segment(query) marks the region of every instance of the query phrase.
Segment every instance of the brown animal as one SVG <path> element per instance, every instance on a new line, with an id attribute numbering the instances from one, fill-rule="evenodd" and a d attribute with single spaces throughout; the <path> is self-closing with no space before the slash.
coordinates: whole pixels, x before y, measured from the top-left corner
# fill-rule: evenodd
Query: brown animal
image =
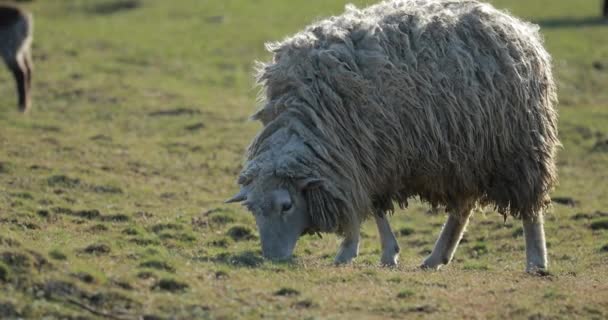
<path id="1" fill-rule="evenodd" d="M 31 48 L 33 29 L 33 19 L 31 14 L 20 8 L 7 4 L 0 4 L 0 55 L 13 74 L 15 79 L 18 93 L 18 104 L 20 111 L 24 112 L 28 110 L 31 102 L 30 97 L 32 70 Z"/>

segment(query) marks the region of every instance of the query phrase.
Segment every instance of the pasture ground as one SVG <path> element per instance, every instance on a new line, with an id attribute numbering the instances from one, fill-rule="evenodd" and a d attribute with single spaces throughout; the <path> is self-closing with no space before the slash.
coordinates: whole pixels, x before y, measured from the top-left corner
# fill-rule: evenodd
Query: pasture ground
<path id="1" fill-rule="evenodd" d="M 427 214 L 428 206 L 414 201 L 408 209 L 397 211 L 391 220 L 402 249 L 399 268 L 391 269 L 379 267 L 379 240 L 373 222 L 364 225 L 361 254 L 351 266 L 335 267 L 331 263 L 340 240 L 332 235 L 302 238 L 296 250 L 296 261 L 285 265 L 262 261 L 253 218 L 242 207 L 221 203 L 237 189 L 235 182 L 246 146 L 261 125 L 246 120 L 255 109 L 257 89 L 253 88 L 252 62 L 268 58 L 262 43 L 289 35 L 315 19 L 342 12 L 345 0 L 227 0 L 223 1 L 107 0 L 38 0 L 25 4 L 36 15 L 34 108 L 26 115 L 17 114 L 12 80 L 7 70 L 0 70 L 0 206 L 0 318 L 97 319 L 195 319 L 271 318 L 280 319 L 375 319 L 415 317 L 452 318 L 606 319 L 608 310 L 608 23 L 600 20 L 600 1 L 541 0 L 493 0 L 494 5 L 541 24 L 560 87 L 560 134 L 564 146 L 559 155 L 560 184 L 553 194 L 557 201 L 546 219 L 551 274 L 536 277 L 524 273 L 524 244 L 519 221 L 507 220 L 489 209 L 477 212 L 452 264 L 438 272 L 423 272 L 416 268 L 430 250 L 446 216 Z M 358 0 L 359 5 L 373 2 Z"/>

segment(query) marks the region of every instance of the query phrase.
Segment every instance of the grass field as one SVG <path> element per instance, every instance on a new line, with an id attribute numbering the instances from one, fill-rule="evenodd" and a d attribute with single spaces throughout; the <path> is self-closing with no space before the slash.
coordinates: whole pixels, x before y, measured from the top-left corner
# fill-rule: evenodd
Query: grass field
<path id="1" fill-rule="evenodd" d="M 316 19 L 341 12 L 346 0 L 178 0 L 142 0 L 131 6 L 120 5 L 129 1 L 39 0 L 26 3 L 36 18 L 34 104 L 29 115 L 18 114 L 10 72 L 0 68 L 0 294 L 0 318 L 97 319 L 232 319 L 236 318 L 313 319 L 455 318 L 604 319 L 608 317 L 608 23 L 599 20 L 600 1 L 541 0 L 491 1 L 498 7 L 541 24 L 547 47 L 552 54 L 559 85 L 560 136 L 564 146 L 559 153 L 560 184 L 552 195 L 557 200 L 546 222 L 551 274 L 542 277 L 525 274 L 522 231 L 519 221 L 507 220 L 489 209 L 476 213 L 452 264 L 436 273 L 416 269 L 431 248 L 446 216 L 426 214 L 428 207 L 416 201 L 390 218 L 402 249 L 399 268 L 380 268 L 379 237 L 372 222 L 364 225 L 361 254 L 352 265 L 337 268 L 331 264 L 340 239 L 333 235 L 300 239 L 294 263 L 276 264 L 262 260 L 253 217 L 239 206 L 223 205 L 223 201 L 238 189 L 235 182 L 246 146 L 261 125 L 246 119 L 255 110 L 257 90 L 253 85 L 252 64 L 269 57 L 262 44 L 291 34 Z M 374 2 L 357 0 L 358 6 Z"/>

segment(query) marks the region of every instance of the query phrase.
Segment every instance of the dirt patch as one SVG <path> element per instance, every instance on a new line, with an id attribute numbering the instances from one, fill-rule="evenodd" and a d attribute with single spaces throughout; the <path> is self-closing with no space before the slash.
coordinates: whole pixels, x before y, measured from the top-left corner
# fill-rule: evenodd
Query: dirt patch
<path id="1" fill-rule="evenodd" d="M 67 260 L 67 256 L 65 254 L 58 250 L 53 250 L 49 252 L 49 256 L 53 259 L 58 260 Z"/>
<path id="2" fill-rule="evenodd" d="M 79 187 L 81 184 L 81 180 L 76 178 L 71 178 L 65 175 L 56 175 L 49 177 L 47 180 L 47 184 L 52 187 L 74 188 Z"/>
<path id="3" fill-rule="evenodd" d="M 4 237 L 0 235 L 0 245 L 8 247 L 14 247 L 12 248 L 20 247 L 21 245 L 19 241 L 10 238 Z"/>
<path id="4" fill-rule="evenodd" d="M 301 293 L 297 290 L 292 288 L 282 288 L 280 289 L 273 294 L 276 296 L 299 296 L 300 294 Z"/>
<path id="5" fill-rule="evenodd" d="M 1 282 L 5 282 L 9 281 L 10 277 L 10 269 L 5 265 L 1 262 L 0 263 L 0 280 Z"/>
<path id="6" fill-rule="evenodd" d="M 57 126 L 45 125 L 33 125 L 32 128 L 33 129 L 48 132 L 52 132 L 56 133 L 61 132 L 61 128 Z"/>
<path id="7" fill-rule="evenodd" d="M 17 219 L 11 218 L 0 218 L 0 224 L 12 224 L 26 229 L 35 230 L 40 229 L 40 227 L 36 224 L 31 222 L 25 221 L 21 221 Z"/>
<path id="8" fill-rule="evenodd" d="M 98 135 L 96 135 L 89 138 L 90 140 L 95 141 L 111 142 L 112 140 L 112 138 L 106 135 L 100 134 Z"/>
<path id="9" fill-rule="evenodd" d="M 225 210 L 221 208 L 217 208 L 208 210 L 195 217 L 192 218 L 192 224 L 194 227 L 201 228 L 209 227 L 211 225 L 224 225 L 232 223 L 236 221 L 233 217 L 224 212 Z"/>
<path id="10" fill-rule="evenodd" d="M 237 254 L 222 253 L 210 260 L 215 261 L 213 262 L 228 264 L 233 266 L 242 267 L 257 267 L 263 264 L 264 260 L 260 255 L 254 252 L 250 251 L 246 251 L 241 253 Z"/>
<path id="11" fill-rule="evenodd" d="M 12 304 L 13 303 L 0 301 L 0 318 L 5 319 L 17 318 L 20 317 L 20 313 L 18 312 L 16 307 Z"/>
<path id="12" fill-rule="evenodd" d="M 210 24 L 220 24 L 224 22 L 225 18 L 225 17 L 221 15 L 216 15 L 218 16 L 210 16 L 205 18 L 205 21 Z"/>
<path id="13" fill-rule="evenodd" d="M 55 212 L 60 213 L 85 219 L 91 220 L 100 218 L 101 214 L 99 210 L 93 209 L 92 209 L 73 211 L 71 209 L 67 209 L 63 208 L 64 209 L 58 210 Z"/>
<path id="14" fill-rule="evenodd" d="M 30 269 L 34 266 L 34 263 L 30 256 L 20 252 L 9 251 L 5 251 L 0 254 L 0 262 L 2 262 L 7 266 L 16 271 L 29 273 Z"/>
<path id="15" fill-rule="evenodd" d="M 413 297 L 415 295 L 413 291 L 409 290 L 402 290 L 397 294 L 397 298 L 401 299 L 405 299 Z"/>
<path id="16" fill-rule="evenodd" d="M 113 292 L 102 292 L 90 293 L 82 289 L 70 282 L 64 281 L 50 280 L 45 283 L 37 285 L 37 292 L 41 291 L 47 300 L 59 301 L 63 301 L 103 318 L 113 319 L 134 318 L 133 310 L 138 310 L 142 308 L 140 303 L 119 293 Z"/>
<path id="17" fill-rule="evenodd" d="M 182 242 L 192 242 L 196 241 L 196 237 L 192 235 L 185 233 L 180 233 L 176 234 L 170 233 L 162 233 L 158 235 L 161 240 L 176 240 Z"/>
<path id="18" fill-rule="evenodd" d="M 11 193 L 9 194 L 11 197 L 23 199 L 28 200 L 33 200 L 34 198 L 30 193 L 24 192 L 19 192 L 15 193 Z"/>
<path id="19" fill-rule="evenodd" d="M 157 224 L 153 226 L 152 225 L 151 231 L 158 234 L 159 233 L 166 230 L 182 230 L 183 228 L 183 226 L 175 224 Z"/>
<path id="20" fill-rule="evenodd" d="M 35 251 L 31 250 L 27 250 L 27 252 L 32 258 L 33 256 L 34 265 L 33 265 L 39 272 L 43 269 L 49 269 L 53 268 L 53 266 L 45 256 Z"/>
<path id="21" fill-rule="evenodd" d="M 111 283 L 121 289 L 130 291 L 134 289 L 132 285 L 129 283 L 125 281 L 119 280 L 111 280 Z"/>
<path id="22" fill-rule="evenodd" d="M 116 214 L 112 215 L 109 215 L 101 216 L 100 220 L 108 222 L 113 222 L 122 223 L 130 221 L 130 217 L 124 214 Z"/>
<path id="23" fill-rule="evenodd" d="M 563 205 L 573 207 L 577 206 L 579 203 L 578 201 L 570 197 L 552 197 L 551 200 L 552 202 Z"/>
<path id="24" fill-rule="evenodd" d="M 414 234 L 414 229 L 406 227 L 404 227 L 398 231 L 398 235 L 401 236 L 409 236 L 413 234 Z"/>
<path id="25" fill-rule="evenodd" d="M 96 243 L 98 244 L 92 244 L 86 247 L 82 250 L 82 252 L 93 255 L 98 255 L 98 256 L 102 255 L 106 255 L 110 253 L 111 249 L 109 245 L 100 243 Z"/>
<path id="26" fill-rule="evenodd" d="M 431 305 L 422 305 L 413 307 L 407 309 L 408 312 L 417 313 L 421 313 L 430 314 L 436 312 L 440 310 L 436 307 Z"/>
<path id="27" fill-rule="evenodd" d="M 601 220 L 595 221 L 590 224 L 590 228 L 593 230 L 608 230 L 608 219 L 603 219 Z"/>
<path id="28" fill-rule="evenodd" d="M 87 7 L 86 11 L 92 14 L 109 15 L 132 10 L 137 9 L 141 7 L 143 2 L 140 0 L 116 0 L 112 1 L 107 1 L 100 3 Z"/>
<path id="29" fill-rule="evenodd" d="M 137 276 L 137 278 L 145 280 L 150 279 L 156 279 L 157 277 L 158 276 L 154 273 L 150 271 L 140 271 L 142 272 L 138 272 L 136 276 Z"/>
<path id="30" fill-rule="evenodd" d="M 228 230 L 226 234 L 235 241 L 245 241 L 254 240 L 257 238 L 253 233 L 253 231 L 249 228 L 242 226 L 234 226 Z"/>
<path id="31" fill-rule="evenodd" d="M 8 164 L 4 162 L 0 162 L 0 174 L 4 174 L 9 172 L 8 168 Z"/>
<path id="32" fill-rule="evenodd" d="M 122 234 L 129 235 L 139 235 L 140 233 L 137 229 L 129 227 L 130 228 L 124 228 L 126 229 L 122 230 Z"/>
<path id="33" fill-rule="evenodd" d="M 221 270 L 216 272 L 215 273 L 214 275 L 215 279 L 220 280 L 228 279 L 229 277 L 228 273 L 224 271 Z"/>
<path id="34" fill-rule="evenodd" d="M 595 152 L 600 152 L 605 153 L 603 152 L 608 152 L 608 138 L 604 138 L 596 142 L 592 148 L 592 151 Z"/>
<path id="35" fill-rule="evenodd" d="M 235 220 L 233 217 L 226 215 L 222 214 L 218 214 L 216 215 L 212 215 L 210 218 L 210 222 L 214 224 L 221 225 L 223 225 L 235 222 Z"/>
<path id="36" fill-rule="evenodd" d="M 123 193 L 122 189 L 114 186 L 102 185 L 88 185 L 83 182 L 77 178 L 72 178 L 65 175 L 53 175 L 47 179 L 47 184 L 51 187 L 72 189 L 77 188 L 83 188 L 87 191 L 98 193 L 111 194 L 121 194 Z"/>
<path id="37" fill-rule="evenodd" d="M 171 109 L 155 111 L 148 114 L 148 115 L 153 117 L 166 116 L 174 116 L 191 115 L 195 115 L 200 114 L 202 113 L 198 110 L 189 108 L 178 108 L 174 109 Z"/>
<path id="38" fill-rule="evenodd" d="M 139 265 L 140 267 L 156 269 L 156 270 L 160 270 L 169 272 L 173 273 L 177 270 L 174 267 L 167 263 L 162 261 L 156 260 L 150 260 L 144 262 Z"/>
<path id="39" fill-rule="evenodd" d="M 523 228 L 521 227 L 519 227 L 512 231 L 511 235 L 514 239 L 515 238 L 523 237 L 524 233 Z"/>
<path id="40" fill-rule="evenodd" d="M 160 243 L 157 239 L 143 238 L 132 238 L 134 239 L 130 239 L 129 241 L 136 244 L 137 245 L 142 246 L 159 245 Z"/>
<path id="41" fill-rule="evenodd" d="M 84 272 L 79 272 L 75 273 L 69 274 L 73 277 L 85 283 L 90 284 L 95 283 L 97 282 L 94 276 L 88 273 Z"/>
<path id="42" fill-rule="evenodd" d="M 206 127 L 204 123 L 200 122 L 194 124 L 186 126 L 185 129 L 185 130 L 190 131 L 198 131 L 203 129 Z"/>
<path id="43" fill-rule="evenodd" d="M 591 220 L 597 218 L 601 218 L 608 217 L 608 212 L 594 211 L 596 212 L 590 213 L 578 213 L 572 216 L 571 219 L 574 220 Z"/>
<path id="44" fill-rule="evenodd" d="M 44 269 L 51 269 L 53 266 L 45 257 L 34 251 L 29 250 L 25 252 L 9 251 L 5 251 L 0 254 L 0 281 L 5 282 L 13 282 L 19 284 L 28 281 L 31 274 L 36 271 L 40 272 Z"/>
<path id="45" fill-rule="evenodd" d="M 299 309 L 308 309 L 316 307 L 318 307 L 318 305 L 313 302 L 313 301 L 309 299 L 305 299 L 292 304 L 292 308 Z"/>
<path id="46" fill-rule="evenodd" d="M 96 193 L 113 194 L 121 194 L 123 193 L 122 189 L 117 187 L 105 185 L 94 185 L 96 186 L 91 186 L 90 189 L 91 191 Z"/>
<path id="47" fill-rule="evenodd" d="M 189 286 L 185 283 L 172 279 L 170 279 L 164 278 L 166 279 L 161 279 L 152 286 L 153 291 L 154 290 L 158 290 L 167 291 L 174 293 L 184 292 Z"/>
<path id="48" fill-rule="evenodd" d="M 232 242 L 228 239 L 226 238 L 222 238 L 220 239 L 214 240 L 208 243 L 211 246 L 223 248 L 227 248 L 230 244 Z"/>
<path id="49" fill-rule="evenodd" d="M 104 232 L 109 230 L 110 229 L 106 226 L 102 224 L 97 224 L 93 226 L 89 228 L 88 227 L 88 231 L 92 233 Z"/>
<path id="50" fill-rule="evenodd" d="M 113 222 L 122 223 L 130 221 L 130 217 L 124 214 L 102 215 L 100 211 L 96 209 L 73 210 L 69 208 L 60 207 L 56 207 L 50 210 L 54 213 L 71 216 L 89 220 L 99 220 L 105 222 Z M 37 213 L 40 217 L 49 218 L 51 214 L 46 210 L 39 210 Z"/>

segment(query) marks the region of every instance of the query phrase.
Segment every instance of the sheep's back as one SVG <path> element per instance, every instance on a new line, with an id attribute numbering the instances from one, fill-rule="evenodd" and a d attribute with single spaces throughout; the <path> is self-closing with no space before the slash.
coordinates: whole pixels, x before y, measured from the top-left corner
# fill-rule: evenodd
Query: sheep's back
<path id="1" fill-rule="evenodd" d="M 518 20 L 487 5 L 471 1 L 404 1 L 384 1 L 363 11 L 350 7 L 344 15 L 321 21 L 293 37 L 273 46 L 276 61 L 262 73 L 269 102 L 287 94 L 307 102 L 348 148 L 359 162 L 358 170 L 364 172 L 363 181 L 377 207 L 383 210 L 392 208 L 391 200 L 403 202 L 409 197 L 417 195 L 435 204 L 455 206 L 472 198 L 495 204 L 499 210 L 517 215 L 535 212 L 545 205 L 548 192 L 556 180 L 554 156 L 557 139 L 556 116 L 553 106 L 556 100 L 549 55 L 544 49 L 536 26 Z"/>

